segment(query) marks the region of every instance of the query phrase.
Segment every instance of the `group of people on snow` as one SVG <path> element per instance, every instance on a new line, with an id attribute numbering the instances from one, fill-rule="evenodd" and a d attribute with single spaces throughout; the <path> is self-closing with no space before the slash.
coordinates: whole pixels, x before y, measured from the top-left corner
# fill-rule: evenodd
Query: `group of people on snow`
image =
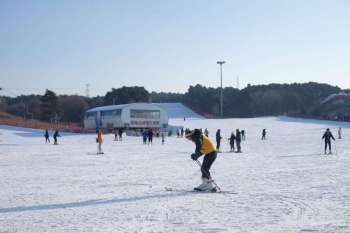
<path id="1" fill-rule="evenodd" d="M 220 129 L 217 130 L 215 135 L 216 141 L 216 146 L 209 138 L 209 132 L 206 128 L 203 133 L 201 128 L 192 130 L 188 129 L 184 130 L 183 127 L 180 132 L 178 129 L 178 137 L 183 136 L 195 144 L 195 151 L 191 154 L 191 158 L 199 164 L 201 168 L 201 177 L 202 183 L 194 190 L 203 191 L 216 191 L 215 183 L 211 177 L 210 169 L 217 157 L 217 152 L 220 152 L 221 142 L 222 138 Z M 232 132 L 228 139 L 231 152 L 241 153 L 241 141 L 245 139 L 245 131 L 243 130 L 236 129 L 236 133 Z M 336 140 L 328 127 L 321 138 L 324 140 L 324 153 L 327 154 L 327 148 L 329 154 L 332 154 L 332 148 L 331 142 Z M 151 129 L 145 129 L 141 131 L 143 140 L 143 144 L 151 145 L 153 141 L 154 131 Z M 97 154 L 103 154 L 102 146 L 103 140 L 103 133 L 101 128 L 96 131 Z M 114 129 L 115 140 L 122 140 L 123 129 L 115 130 Z M 60 135 L 58 130 L 55 130 L 53 136 L 55 145 L 57 145 L 57 139 Z M 46 129 L 44 134 L 46 143 L 50 141 L 49 131 Z M 263 128 L 261 140 L 266 140 L 267 131 Z M 342 129 L 338 128 L 338 139 L 342 139 Z M 163 145 L 166 131 L 159 133 L 162 138 L 162 143 Z M 197 159 L 204 155 L 203 162 L 202 164 Z M 235 152 L 235 144 L 237 149 Z"/>
<path id="2" fill-rule="evenodd" d="M 153 141 L 154 133 L 152 129 L 146 129 L 142 131 L 143 144 L 147 145 L 145 144 L 148 144 L 149 145 L 153 143 Z"/>
<path id="3" fill-rule="evenodd" d="M 244 130 L 241 131 L 240 132 L 238 128 L 236 131 L 236 136 L 232 131 L 230 138 L 228 138 L 230 146 L 230 151 L 233 152 L 235 151 L 235 143 L 236 141 L 237 151 L 235 152 L 240 153 L 241 153 L 241 141 L 244 140 L 245 140 L 245 134 Z"/>
<path id="4" fill-rule="evenodd" d="M 119 141 L 122 141 L 123 129 L 119 128 L 120 129 L 116 128 L 114 130 L 114 135 L 115 139 L 113 140 L 118 141 L 118 137 L 119 137 Z"/>
<path id="5" fill-rule="evenodd" d="M 60 137 L 59 131 L 57 130 L 55 130 L 53 136 L 54 141 L 54 145 L 58 145 L 58 143 L 57 138 Z M 51 143 L 50 141 L 50 137 L 48 129 L 45 129 L 44 138 L 45 136 L 45 143 Z"/>
<path id="6" fill-rule="evenodd" d="M 241 141 L 244 140 L 245 140 L 245 130 L 242 130 L 236 129 L 236 135 L 233 131 L 231 134 L 229 138 L 228 137 L 230 148 L 230 152 L 235 152 L 235 144 L 236 142 L 237 149 L 236 153 L 241 153 Z M 216 149 L 219 153 L 220 152 L 221 142 L 222 138 L 220 129 L 218 129 L 216 133 Z M 205 135 L 207 136 L 209 133 L 207 129 L 205 129 Z"/>
<path id="7" fill-rule="evenodd" d="M 184 135 L 184 128 L 180 128 L 182 129 L 177 129 L 177 137 L 180 138 L 178 137 L 183 137 Z"/>

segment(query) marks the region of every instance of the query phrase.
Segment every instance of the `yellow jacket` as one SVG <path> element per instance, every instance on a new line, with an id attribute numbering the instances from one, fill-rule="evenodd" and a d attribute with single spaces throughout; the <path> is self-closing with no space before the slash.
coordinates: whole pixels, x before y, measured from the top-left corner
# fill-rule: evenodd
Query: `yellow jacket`
<path id="1" fill-rule="evenodd" d="M 201 154 L 207 155 L 208 154 L 212 152 L 216 151 L 214 143 L 207 137 L 204 134 L 202 137 L 202 140 L 200 140 L 200 144 L 196 143 L 196 153 L 199 150 Z"/>

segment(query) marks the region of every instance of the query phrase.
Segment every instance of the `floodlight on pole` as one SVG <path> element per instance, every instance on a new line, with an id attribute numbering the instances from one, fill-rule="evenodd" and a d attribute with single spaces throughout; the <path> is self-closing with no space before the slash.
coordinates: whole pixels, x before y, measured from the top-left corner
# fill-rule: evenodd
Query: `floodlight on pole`
<path id="1" fill-rule="evenodd" d="M 222 65 L 225 64 L 225 61 L 217 61 L 217 64 L 221 65 L 220 66 L 220 78 L 221 82 L 220 91 L 220 117 L 223 118 L 223 95 L 222 80 Z"/>

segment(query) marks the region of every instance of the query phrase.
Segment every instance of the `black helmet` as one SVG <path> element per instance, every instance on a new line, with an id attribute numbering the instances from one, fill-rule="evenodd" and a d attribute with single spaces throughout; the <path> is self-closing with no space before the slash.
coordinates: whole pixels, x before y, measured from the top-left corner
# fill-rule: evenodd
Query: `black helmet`
<path id="1" fill-rule="evenodd" d="M 200 129 L 195 129 L 191 131 L 190 131 L 187 133 L 186 133 L 185 137 L 188 139 L 196 141 L 194 140 L 198 139 L 202 134 L 202 133 Z"/>

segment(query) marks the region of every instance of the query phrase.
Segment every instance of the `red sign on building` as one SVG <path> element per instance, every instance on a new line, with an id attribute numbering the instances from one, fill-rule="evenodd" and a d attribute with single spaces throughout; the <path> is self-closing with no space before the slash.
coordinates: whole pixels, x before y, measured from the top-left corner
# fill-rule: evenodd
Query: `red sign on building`
<path id="1" fill-rule="evenodd" d="M 131 120 L 130 123 L 131 125 L 144 126 L 159 126 L 160 122 L 159 121 L 155 121 L 141 120 Z"/>

